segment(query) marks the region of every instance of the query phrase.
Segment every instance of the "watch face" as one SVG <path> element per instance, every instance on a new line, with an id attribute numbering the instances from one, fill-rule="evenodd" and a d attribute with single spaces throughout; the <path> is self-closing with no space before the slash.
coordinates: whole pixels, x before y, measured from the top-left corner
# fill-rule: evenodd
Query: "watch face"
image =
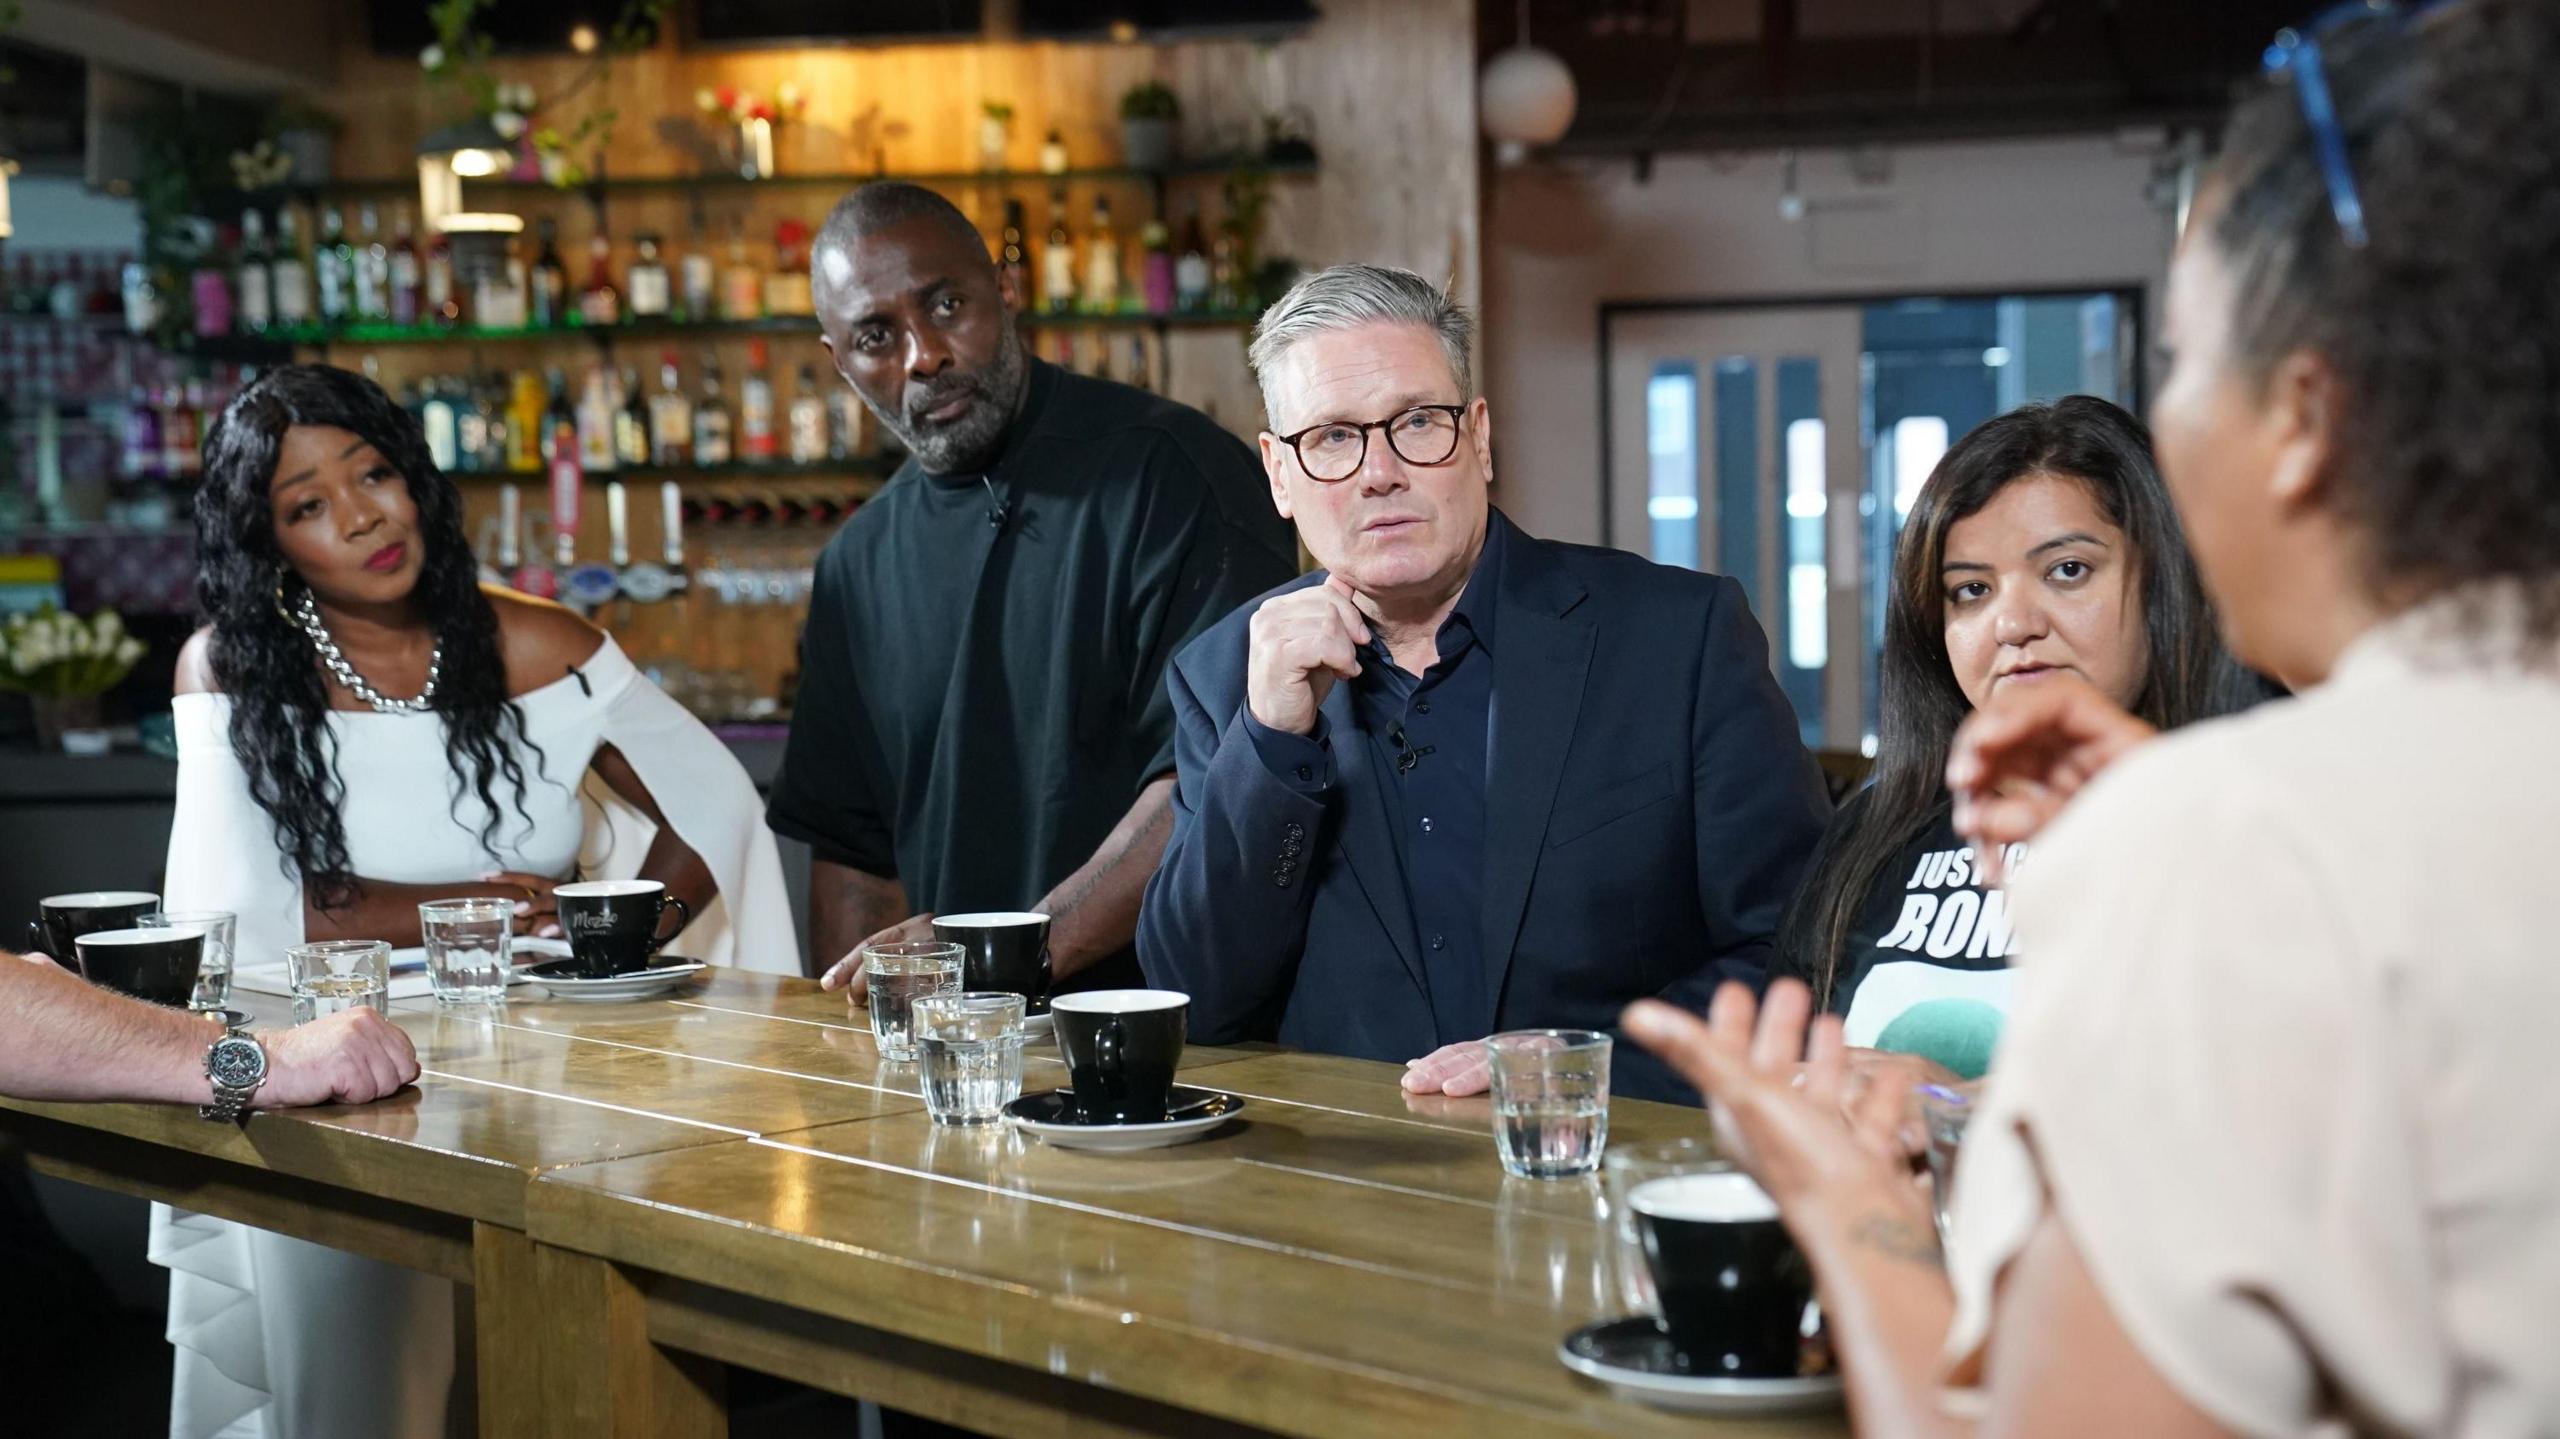
<path id="1" fill-rule="evenodd" d="M 232 1035 L 219 1041 L 210 1050 L 208 1070 L 213 1082 L 228 1088 L 247 1088 L 260 1081 L 266 1072 L 266 1056 L 255 1040 Z"/>

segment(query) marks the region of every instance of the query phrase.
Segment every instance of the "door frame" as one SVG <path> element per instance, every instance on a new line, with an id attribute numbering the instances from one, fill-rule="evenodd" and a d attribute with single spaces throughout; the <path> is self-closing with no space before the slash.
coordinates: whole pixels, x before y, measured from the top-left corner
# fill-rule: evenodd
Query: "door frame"
<path id="1" fill-rule="evenodd" d="M 2064 284 L 1822 292 L 1759 296 L 1665 298 L 1602 301 L 1597 312 L 1598 365 L 1597 374 L 1599 544 L 1615 548 L 1612 424 L 1612 324 L 1619 314 L 1738 311 L 1831 306 L 1865 306 L 1921 299 L 1974 300 L 2009 298 L 2050 298 L 2108 292 L 2131 300 L 2125 307 L 2131 329 L 2130 410 L 2139 417 L 2147 411 L 2149 372 L 2149 283 L 2141 279 Z M 1859 435 L 1861 449 L 1868 448 L 1871 437 Z"/>

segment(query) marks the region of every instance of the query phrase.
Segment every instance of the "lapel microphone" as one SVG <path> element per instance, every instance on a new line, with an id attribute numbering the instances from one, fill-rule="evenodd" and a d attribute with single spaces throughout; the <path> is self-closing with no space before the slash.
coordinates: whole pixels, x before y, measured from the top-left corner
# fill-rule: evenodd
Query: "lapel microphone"
<path id="1" fill-rule="evenodd" d="M 982 474 L 982 484 L 986 487 L 990 500 L 990 507 L 987 512 L 987 520 L 992 529 L 1001 530 L 1009 518 L 1010 506 L 1010 497 L 999 497 L 992 482 L 992 472 Z"/>
<path id="2" fill-rule="evenodd" d="M 1417 749 L 1410 744 L 1402 727 L 1399 723 L 1390 730 L 1388 738 L 1396 748 L 1395 766 L 1400 777 L 1409 774 L 1419 763 L 1421 759 L 1436 750 L 1436 746 L 1424 746 Z"/>

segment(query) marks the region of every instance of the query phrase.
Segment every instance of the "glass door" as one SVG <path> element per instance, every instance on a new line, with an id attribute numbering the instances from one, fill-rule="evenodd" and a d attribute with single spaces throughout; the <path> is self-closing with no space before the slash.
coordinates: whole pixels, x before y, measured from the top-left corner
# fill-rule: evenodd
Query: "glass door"
<path id="1" fill-rule="evenodd" d="M 1619 313 L 1610 317 L 1610 460 L 1604 505 L 1604 540 L 1664 562 L 1728 575 L 1741 584 L 1769 636 L 1774 673 L 1796 709 L 1804 741 L 1816 749 L 1858 750 L 1864 736 L 1870 675 L 1861 612 L 1863 507 L 1868 501 L 1861 306 L 1833 305 L 1732 310 L 1692 309 Z"/>

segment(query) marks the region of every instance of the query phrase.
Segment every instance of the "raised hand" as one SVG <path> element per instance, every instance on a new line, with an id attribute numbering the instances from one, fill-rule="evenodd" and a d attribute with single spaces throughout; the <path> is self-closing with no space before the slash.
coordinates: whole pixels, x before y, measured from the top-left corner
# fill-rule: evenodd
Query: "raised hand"
<path id="1" fill-rule="evenodd" d="M 2089 782 L 2122 755 L 2158 734 L 2155 727 L 2123 710 L 2094 687 L 2066 675 L 2031 687 L 2003 689 L 1957 729 L 1945 775 L 1954 799 L 1953 827 L 1968 839 L 1988 879 L 1999 879 L 2003 848 L 2033 838 Z"/>
<path id="2" fill-rule="evenodd" d="M 1371 630 L 1353 601 L 1354 591 L 1341 575 L 1332 575 L 1323 584 L 1265 600 L 1250 620 L 1248 659 L 1248 707 L 1255 720 L 1273 730 L 1303 735 L 1313 733 L 1322 702 L 1338 680 L 1357 676 L 1361 671 L 1357 649 L 1370 640 Z"/>

